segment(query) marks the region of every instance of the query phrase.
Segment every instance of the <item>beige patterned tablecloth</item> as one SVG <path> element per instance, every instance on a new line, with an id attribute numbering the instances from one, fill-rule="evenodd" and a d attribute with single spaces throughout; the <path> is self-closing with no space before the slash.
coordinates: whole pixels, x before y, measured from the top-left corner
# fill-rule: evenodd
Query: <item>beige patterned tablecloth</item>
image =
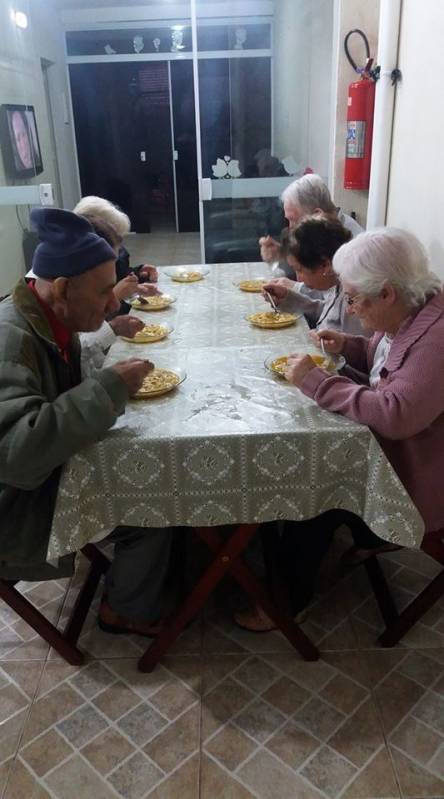
<path id="1" fill-rule="evenodd" d="M 120 524 L 154 527 L 174 525 L 211 525 L 259 522 L 282 518 L 301 520 L 338 506 L 358 513 L 380 537 L 408 546 L 418 546 L 423 536 L 423 521 L 368 428 L 322 410 L 296 388 L 269 373 L 263 364 L 268 355 L 310 350 L 305 322 L 302 318 L 295 327 L 275 331 L 255 329 L 244 319 L 251 311 L 267 309 L 261 295 L 242 293 L 232 281 L 268 273 L 265 264 L 213 265 L 204 280 L 189 284 L 174 283 L 161 269 L 160 286 L 178 299 L 167 311 L 138 315 L 148 321 L 167 320 L 175 329 L 166 341 L 140 346 L 117 340 L 107 357 L 107 365 L 130 356 L 150 357 L 158 366 L 182 366 L 188 378 L 172 393 L 149 401 L 132 401 L 105 439 L 74 456 L 63 470 L 47 559 L 73 551 L 98 534 L 106 535 Z"/>

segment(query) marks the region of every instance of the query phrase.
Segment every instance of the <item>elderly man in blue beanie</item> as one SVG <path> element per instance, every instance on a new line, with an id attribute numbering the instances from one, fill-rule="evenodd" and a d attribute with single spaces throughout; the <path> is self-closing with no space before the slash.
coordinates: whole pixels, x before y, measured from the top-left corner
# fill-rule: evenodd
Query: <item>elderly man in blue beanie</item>
<path id="1" fill-rule="evenodd" d="M 80 374 L 80 347 L 77 333 L 98 330 L 107 315 L 118 309 L 119 304 L 114 295 L 116 254 L 107 242 L 96 234 L 86 218 L 64 210 L 38 208 L 30 213 L 40 240 L 32 264 L 35 279 L 27 283 L 21 279 L 11 295 L 0 304 L 0 576 L 11 579 L 38 580 L 72 574 L 74 555 L 61 560 L 57 569 L 46 562 L 47 547 L 62 465 L 74 454 L 103 437 L 124 409 L 129 398 L 136 393 L 153 365 L 149 361 L 133 358 L 97 371 L 82 382 Z M 161 611 L 161 594 L 169 556 L 172 530 L 119 527 L 109 537 L 115 544 L 115 556 L 107 577 L 106 595 L 99 612 L 99 625 L 110 633 L 134 632 L 155 636 Z"/>

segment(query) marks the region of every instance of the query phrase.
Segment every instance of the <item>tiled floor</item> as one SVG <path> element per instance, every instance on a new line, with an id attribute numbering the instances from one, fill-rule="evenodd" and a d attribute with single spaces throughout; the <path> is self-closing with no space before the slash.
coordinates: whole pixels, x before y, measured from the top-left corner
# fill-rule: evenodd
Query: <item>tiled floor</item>
<path id="1" fill-rule="evenodd" d="M 232 625 L 226 601 L 236 593 L 230 588 L 190 627 L 152 675 L 137 672 L 136 663 L 145 642 L 137 637 L 112 637 L 97 630 L 94 611 L 87 621 L 80 645 L 90 654 L 82 669 L 65 664 L 4 606 L 0 607 L 0 756 L 0 795 L 5 799 L 143 799 L 253 799 L 444 799 L 444 600 L 394 650 L 382 650 L 374 643 L 380 623 L 362 568 L 337 581 L 336 553 L 330 554 L 321 583 L 321 594 L 304 627 L 322 649 L 322 660 L 305 664 L 278 633 L 246 634 Z M 433 562 L 417 553 L 399 552 L 385 558 L 385 567 L 400 600 L 405 602 L 436 571 Z M 22 586 L 51 619 L 65 618 L 76 592 L 77 576 L 69 587 L 65 582 Z"/>
<path id="2" fill-rule="evenodd" d="M 132 266 L 142 263 L 150 263 L 161 266 L 180 264 L 195 264 L 201 262 L 199 233 L 179 233 L 166 229 L 147 234 L 130 234 L 125 241 L 125 245 L 130 253 Z"/>

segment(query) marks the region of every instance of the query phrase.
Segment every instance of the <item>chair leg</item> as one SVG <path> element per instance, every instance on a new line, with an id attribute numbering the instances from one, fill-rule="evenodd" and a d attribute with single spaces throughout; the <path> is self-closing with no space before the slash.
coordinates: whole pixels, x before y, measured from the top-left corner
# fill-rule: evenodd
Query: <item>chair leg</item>
<path id="1" fill-rule="evenodd" d="M 392 596 L 389 589 L 382 569 L 376 555 L 366 560 L 364 564 L 369 580 L 385 624 L 388 626 L 394 622 L 398 617 L 398 613 Z"/>
<path id="2" fill-rule="evenodd" d="M 442 570 L 421 593 L 408 606 L 393 622 L 388 624 L 386 629 L 379 638 L 380 644 L 384 647 L 390 647 L 395 645 L 413 626 L 435 603 L 444 593 L 444 570 Z"/>
<path id="3" fill-rule="evenodd" d="M 82 549 L 83 554 L 90 560 L 90 567 L 85 581 L 78 594 L 73 610 L 63 633 L 64 638 L 72 644 L 76 644 L 78 639 L 102 575 L 106 573 L 110 565 L 109 561 L 103 553 L 93 545 L 89 544 Z"/>
<path id="4" fill-rule="evenodd" d="M 19 615 L 71 665 L 81 665 L 84 660 L 84 655 L 75 645 L 65 638 L 63 634 L 52 624 L 18 591 L 13 586 L 9 585 L 6 581 L 0 580 L 0 597 Z"/>

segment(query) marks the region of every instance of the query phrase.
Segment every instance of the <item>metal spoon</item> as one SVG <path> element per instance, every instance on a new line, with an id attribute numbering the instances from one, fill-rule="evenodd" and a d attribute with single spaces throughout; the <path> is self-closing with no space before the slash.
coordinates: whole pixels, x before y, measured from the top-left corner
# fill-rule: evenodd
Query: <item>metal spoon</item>
<path id="1" fill-rule="evenodd" d="M 278 309 L 275 301 L 271 294 L 268 291 L 264 290 L 264 294 L 265 296 L 268 300 L 271 306 L 274 313 L 278 313 Z"/>

